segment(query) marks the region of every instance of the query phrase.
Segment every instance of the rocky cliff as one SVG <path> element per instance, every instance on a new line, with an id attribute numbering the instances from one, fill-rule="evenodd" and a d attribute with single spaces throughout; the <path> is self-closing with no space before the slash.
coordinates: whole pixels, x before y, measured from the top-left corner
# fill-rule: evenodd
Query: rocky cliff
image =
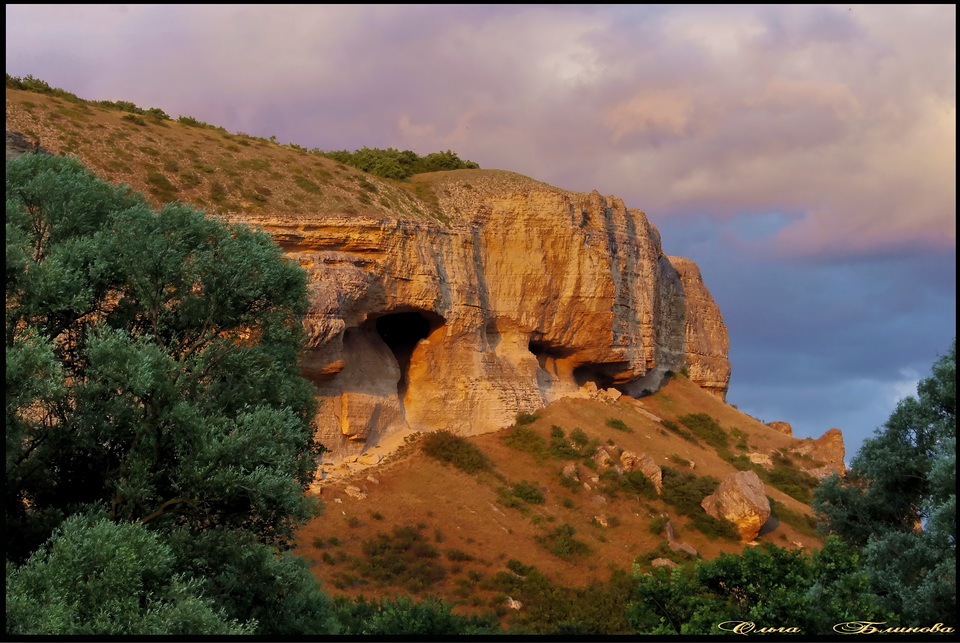
<path id="1" fill-rule="evenodd" d="M 669 257 L 670 262 L 679 273 L 685 291 L 685 316 L 686 362 L 688 366 L 690 379 L 724 401 L 728 389 L 731 369 L 729 359 L 729 342 L 726 328 L 718 307 L 704 284 L 699 268 L 692 260 L 681 257 Z"/>
<path id="2" fill-rule="evenodd" d="M 437 200 L 437 219 L 239 215 L 231 218 L 260 226 L 311 274 L 313 309 L 306 323 L 311 337 L 303 371 L 319 385 L 324 401 L 318 423 L 319 438 L 338 455 L 353 454 L 397 429 L 447 430 L 466 435 L 488 432 L 510 424 L 519 412 L 531 412 L 562 396 L 576 394 L 588 381 L 633 395 L 658 386 L 664 372 L 688 367 L 692 379 L 722 397 L 729 377 L 725 326 L 692 261 L 664 256 L 658 232 L 641 211 L 629 209 L 617 198 L 569 192 L 504 171 L 465 170 L 429 175 L 429 188 Z"/>
<path id="3" fill-rule="evenodd" d="M 607 195 L 568 192 L 508 171 L 464 170 L 418 175 L 413 186 L 388 183 L 317 156 L 304 156 L 317 166 L 314 176 L 335 175 L 341 186 L 354 181 L 357 192 L 332 195 L 318 208 L 287 199 L 284 206 L 221 214 L 226 219 L 260 226 L 309 272 L 313 306 L 305 322 L 311 341 L 302 369 L 319 387 L 323 405 L 317 420 L 318 438 L 338 456 L 354 455 L 398 430 L 448 430 L 468 436 L 509 425 L 520 412 L 531 412 L 565 395 L 578 395 L 586 383 L 634 395 L 657 388 L 665 372 L 687 368 L 693 381 L 722 398 L 729 378 L 726 328 L 694 262 L 662 253 L 659 234 L 644 214 Z M 68 142 L 55 127 L 14 106 L 12 116 L 45 135 L 44 144 L 54 153 L 62 153 Z M 144 134 L 116 116 L 88 106 L 89 114 L 132 139 Z M 8 136 L 7 155 L 33 150 L 28 140 Z M 120 177 L 144 192 L 136 175 Z M 79 157 L 96 168 L 102 157 Z M 191 201 L 186 183 L 180 187 L 184 200 Z M 169 137 L 182 127 L 171 122 Z M 232 167 L 246 167 L 234 157 Z"/>

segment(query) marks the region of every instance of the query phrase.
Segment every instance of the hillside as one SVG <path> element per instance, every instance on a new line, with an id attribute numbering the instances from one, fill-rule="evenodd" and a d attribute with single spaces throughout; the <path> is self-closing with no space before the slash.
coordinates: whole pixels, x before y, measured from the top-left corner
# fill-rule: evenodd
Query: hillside
<path id="1" fill-rule="evenodd" d="M 55 154 L 74 154 L 99 175 L 113 182 L 123 182 L 146 195 L 155 206 L 177 199 L 218 214 L 237 213 L 266 214 L 306 212 L 380 215 L 396 211 L 412 217 L 431 217 L 433 213 L 416 195 L 418 184 L 382 180 L 297 146 L 281 145 L 262 138 L 236 134 L 205 124 L 189 126 L 174 120 L 132 114 L 85 101 L 80 103 L 56 95 L 6 88 L 6 128 L 21 133 Z M 371 200 L 370 185 L 376 186 L 378 197 Z M 420 194 L 430 197 L 421 187 Z"/>
<path id="2" fill-rule="evenodd" d="M 7 126 L 55 154 L 72 154 L 103 177 L 145 193 L 155 206 L 176 199 L 204 208 L 210 214 L 260 227 L 309 273 L 312 308 L 305 321 L 310 341 L 302 372 L 318 386 L 322 403 L 315 435 L 331 449 L 313 489 L 326 511 L 298 532 L 298 548 L 331 594 L 444 596 L 466 611 L 495 611 L 510 622 L 509 602 L 533 566 L 559 586 L 582 588 L 606 582 L 614 571 L 651 570 L 654 558 L 675 562 L 733 552 L 763 542 L 808 549 L 819 545 L 807 503 L 815 477 L 843 466 L 842 438 L 832 433 L 817 441 L 796 439 L 738 411 L 724 401 L 730 373 L 725 325 L 693 262 L 663 255 L 658 232 L 643 213 L 610 196 L 569 192 L 508 171 L 469 169 L 416 175 L 407 181 L 380 179 L 295 145 L 286 145 L 201 123 L 188 124 L 57 96 L 7 88 Z M 706 518 L 700 500 L 738 470 L 756 473 L 774 509 L 755 542 L 744 544 L 730 524 Z M 484 465 L 469 473 L 426 453 L 435 435 L 451 435 L 448 451 L 479 449 Z M 374 466 L 388 442 L 405 437 L 405 445 Z M 623 452 L 656 464 L 632 472 Z M 663 474 L 663 493 L 652 487 Z"/>
<path id="3" fill-rule="evenodd" d="M 820 546 L 808 506 L 768 483 L 764 492 L 776 502 L 774 514 L 753 544 L 705 535 L 661 497 L 642 496 L 618 486 L 618 478 L 602 465 L 592 470 L 586 463 L 594 458 L 577 459 L 581 483 L 563 485 L 561 471 L 573 461 L 537 455 L 509 446 L 505 441 L 515 427 L 467 439 L 493 463 L 489 470 L 471 474 L 424 454 L 421 435 L 374 467 L 356 466 L 357 471 L 320 483 L 317 489 L 326 506 L 324 514 L 307 525 L 298 535 L 298 553 L 317 562 L 313 570 L 330 592 L 364 596 L 412 592 L 422 597 L 438 594 L 461 604 L 460 610 L 481 612 L 503 606 L 503 591 L 495 576 L 511 573 L 507 565 L 511 558 L 538 569 L 560 585 L 579 587 L 605 583 L 613 570 L 650 569 L 650 557 L 666 556 L 680 563 L 690 556 L 667 547 L 665 533 L 657 528 L 657 518 L 668 515 L 678 542 L 694 547 L 699 557 L 710 558 L 767 541 L 786 548 Z M 698 446 L 668 430 L 651 416 L 675 422 L 687 414 L 705 413 L 717 419 L 731 437 L 733 453 L 785 454 L 794 470 L 815 464 L 799 452 L 810 442 L 782 434 L 720 401 L 679 375 L 656 393 L 641 399 L 564 399 L 545 407 L 527 427 L 549 443 L 552 427 L 559 426 L 568 437 L 577 427 L 602 445 L 650 455 L 662 467 L 721 479 L 739 470 L 701 440 Z M 435 548 L 437 557 L 413 558 L 394 567 L 390 578 L 379 578 L 364 566 L 374 560 L 369 554 L 380 533 L 391 537 L 378 542 L 397 541 L 396 527 L 411 527 L 421 535 L 424 549 Z M 573 538 L 589 547 L 582 555 L 558 556 L 536 539 L 547 537 L 563 524 L 573 527 Z M 502 491 L 527 482 L 543 494 L 543 504 L 530 504 Z M 628 431 L 611 428 L 609 420 L 620 420 Z"/>

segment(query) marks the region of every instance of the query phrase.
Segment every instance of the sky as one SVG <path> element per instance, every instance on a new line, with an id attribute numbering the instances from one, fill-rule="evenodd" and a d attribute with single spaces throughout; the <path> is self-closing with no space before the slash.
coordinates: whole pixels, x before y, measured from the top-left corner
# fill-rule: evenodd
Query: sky
<path id="1" fill-rule="evenodd" d="M 729 328 L 732 377 L 727 402 L 764 421 L 788 421 L 798 437 L 817 437 L 833 426 L 843 429 L 849 459 L 948 348 L 956 333 L 956 14 L 955 5 L 176 5 L 7 5 L 6 10 L 6 73 L 32 76 L 91 100 L 124 100 L 223 126 L 229 130 L 325 150 L 393 147 L 423 154 L 450 149 L 485 168 L 510 170 L 574 192 L 598 190 L 644 211 L 661 233 L 664 251 L 696 260 Z"/>

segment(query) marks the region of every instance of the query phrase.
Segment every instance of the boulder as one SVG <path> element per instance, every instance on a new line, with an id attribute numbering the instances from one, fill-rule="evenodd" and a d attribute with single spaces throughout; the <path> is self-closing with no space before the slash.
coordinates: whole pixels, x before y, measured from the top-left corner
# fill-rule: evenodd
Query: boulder
<path id="1" fill-rule="evenodd" d="M 675 531 L 671 521 L 668 520 L 664 525 L 663 530 L 667 539 L 671 543 L 675 541 Z"/>
<path id="2" fill-rule="evenodd" d="M 752 463 L 758 464 L 769 470 L 773 468 L 773 464 L 771 456 L 769 454 L 765 454 L 754 452 L 745 454 Z"/>
<path id="3" fill-rule="evenodd" d="M 793 433 L 792 426 L 788 422 L 780 421 L 771 421 L 765 425 L 779 432 L 787 435 L 792 437 Z"/>
<path id="4" fill-rule="evenodd" d="M 609 468 L 613 463 L 612 459 L 604 447 L 597 447 L 593 460 L 599 469 Z"/>
<path id="5" fill-rule="evenodd" d="M 563 477 L 573 480 L 578 481 L 580 480 L 579 473 L 576 463 L 570 462 L 564 466 L 561 473 Z"/>
<path id="6" fill-rule="evenodd" d="M 359 488 L 355 486 L 347 486 L 344 490 L 345 494 L 355 499 L 362 499 L 366 498 L 366 493 Z"/>
<path id="7" fill-rule="evenodd" d="M 633 452 L 628 451 L 624 451 L 620 457 L 621 464 L 626 472 L 630 472 L 638 470 L 653 483 L 657 493 L 661 493 L 662 487 L 662 470 L 651 456 L 644 454 L 639 455 Z"/>
<path id="8" fill-rule="evenodd" d="M 698 557 L 698 551 L 693 547 L 691 545 L 674 541 L 671 541 L 669 544 L 670 549 L 677 552 L 683 552 L 687 554 L 692 557 Z"/>
<path id="9" fill-rule="evenodd" d="M 754 540 L 771 513 L 770 507 L 763 484 L 754 471 L 741 471 L 729 475 L 723 479 L 717 491 L 703 499 L 701 505 L 708 514 L 716 518 L 724 518 L 736 524 L 742 541 L 747 542 Z"/>
<path id="10" fill-rule="evenodd" d="M 813 459 L 823 464 L 806 470 L 809 474 L 821 479 L 835 473 L 842 475 L 846 472 L 844 460 L 845 450 L 842 432 L 839 428 L 831 428 L 816 440 L 806 439 L 799 442 L 793 449 L 797 454 L 808 455 Z"/>
<path id="11" fill-rule="evenodd" d="M 383 456 L 379 454 L 373 453 L 365 453 L 358 456 L 357 461 L 360 464 L 369 466 L 374 465 L 379 463 L 383 460 Z"/>
<path id="12" fill-rule="evenodd" d="M 672 568 L 677 567 L 677 563 L 668 559 L 662 558 L 657 558 L 651 561 L 651 563 L 654 567 L 663 567 Z"/>

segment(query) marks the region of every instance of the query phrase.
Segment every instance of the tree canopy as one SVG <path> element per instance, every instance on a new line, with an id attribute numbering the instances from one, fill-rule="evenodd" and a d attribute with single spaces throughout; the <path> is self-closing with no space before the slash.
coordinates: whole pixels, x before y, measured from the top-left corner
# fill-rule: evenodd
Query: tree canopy
<path id="1" fill-rule="evenodd" d="M 339 162 L 349 165 L 378 176 L 394 179 L 405 179 L 415 174 L 447 170 L 480 168 L 477 163 L 460 159 L 454 151 L 434 152 L 421 157 L 411 150 L 400 151 L 394 148 L 381 149 L 364 147 L 353 152 L 346 150 L 329 151 L 320 153 Z"/>
<path id="2" fill-rule="evenodd" d="M 883 427 L 860 448 L 845 476 L 828 478 L 816 491 L 814 506 L 824 521 L 825 530 L 863 548 L 865 566 L 870 575 L 871 585 L 888 609 L 898 615 L 907 624 L 955 621 L 956 587 L 956 339 L 948 351 L 934 363 L 931 376 L 918 382 L 917 395 L 902 400 Z"/>
<path id="3" fill-rule="evenodd" d="M 95 533 L 124 552 L 123 543 L 137 541 L 157 551 L 151 562 L 136 556 L 125 558 L 125 565 L 164 571 L 168 596 L 193 595 L 206 620 L 219 619 L 228 630 L 252 628 L 259 633 L 322 633 L 330 630 L 328 605 L 302 561 L 289 554 L 293 532 L 318 509 L 303 491 L 312 478 L 322 446 L 313 442 L 314 391 L 298 372 L 298 354 L 304 344 L 301 318 L 307 307 L 305 275 L 263 234 L 217 221 L 186 205 L 174 203 L 154 212 L 140 195 L 98 179 L 75 159 L 30 153 L 8 162 L 6 173 L 6 557 L 16 571 L 6 593 L 24 600 L 47 601 L 43 583 L 31 581 L 39 572 L 68 565 L 64 542 L 81 549 Z M 142 569 L 109 586 L 109 591 L 126 593 Z M 153 631 L 155 623 L 143 621 L 143 631 Z"/>
<path id="4" fill-rule="evenodd" d="M 627 615 L 636 631 L 649 634 L 722 634 L 737 623 L 754 623 L 758 627 L 796 628 L 795 633 L 810 635 L 833 634 L 834 624 L 855 620 L 884 620 L 884 616 L 867 587 L 867 579 L 859 565 L 859 555 L 856 549 L 836 538 L 827 539 L 823 548 L 810 554 L 797 550 L 784 549 L 768 543 L 761 547 L 745 549 L 741 555 L 723 554 L 715 560 L 698 562 L 671 570 L 657 569 L 654 574 L 640 576 L 635 601 L 629 606 Z"/>

